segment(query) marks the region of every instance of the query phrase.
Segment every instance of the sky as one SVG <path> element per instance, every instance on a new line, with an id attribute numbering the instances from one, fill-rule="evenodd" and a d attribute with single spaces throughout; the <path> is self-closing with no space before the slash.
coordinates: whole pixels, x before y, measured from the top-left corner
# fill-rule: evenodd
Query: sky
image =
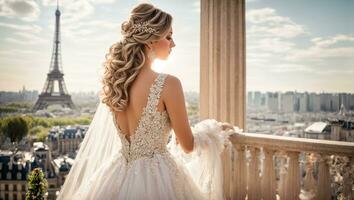
<path id="1" fill-rule="evenodd" d="M 247 90 L 274 91 L 285 91 L 289 90 L 323 92 L 354 92 L 354 0 L 348 0 L 334 1 L 330 0 L 255 0 L 246 2 L 246 41 L 247 57 L 246 61 L 247 69 Z"/>
<path id="2" fill-rule="evenodd" d="M 327 0 L 246 0 L 246 46 L 247 90 L 272 91 L 348 92 L 354 93 L 354 8 L 354 0 L 343 0 L 339 1 Z M 65 84 L 69 92 L 90 91 L 98 91 L 100 87 L 100 80 L 103 70 L 102 64 L 110 46 L 121 39 L 120 27 L 123 21 L 128 19 L 130 10 L 141 1 L 105 0 L 60 0 L 61 20 L 61 50 Z M 0 91 L 18 91 L 24 86 L 29 90 L 42 90 L 48 73 L 53 46 L 56 0 L 0 0 Z M 167 61 L 156 61 L 153 66 L 154 70 L 175 75 L 181 80 L 184 91 L 199 91 L 200 9 L 200 1 L 192 0 L 153 0 L 149 2 L 173 15 L 173 37 L 176 45 Z"/>

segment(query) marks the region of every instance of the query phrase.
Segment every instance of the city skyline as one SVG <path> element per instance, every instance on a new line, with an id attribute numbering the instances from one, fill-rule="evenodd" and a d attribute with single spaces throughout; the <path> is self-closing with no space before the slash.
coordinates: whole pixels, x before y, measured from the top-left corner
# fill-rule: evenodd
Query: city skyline
<path id="1" fill-rule="evenodd" d="M 354 36 L 349 24 L 354 17 L 350 10 L 354 9 L 354 1 L 341 2 L 319 1 L 306 2 L 302 0 L 296 2 L 286 1 L 246 0 L 247 84 L 247 91 L 290 91 L 327 92 L 332 93 L 341 92 L 354 93 Z M 128 18 L 129 12 L 134 5 L 142 1 L 122 2 L 111 0 L 82 0 L 76 1 L 60 0 L 62 38 L 62 56 L 65 79 L 69 93 L 82 91 L 87 92 L 100 90 L 99 81 L 105 54 L 111 44 L 120 39 L 120 24 Z M 17 0 L 16 2 L 4 1 L 0 2 L 1 9 L 0 14 L 0 66 L 1 70 L 0 81 L 0 91 L 19 91 L 24 84 L 28 90 L 36 90 L 41 91 L 49 68 L 54 31 L 56 0 L 27 1 Z M 169 73 L 180 78 L 185 91 L 194 91 L 199 92 L 199 61 L 200 1 L 168 1 L 148 1 L 173 15 L 174 19 L 173 26 L 176 45 L 168 61 L 157 61 L 154 66 L 155 71 Z M 329 23 L 323 24 L 323 20 Z"/>
<path id="2" fill-rule="evenodd" d="M 315 91 L 309 91 L 291 90 L 286 90 L 282 91 L 278 90 L 270 91 L 272 90 L 263 90 L 265 91 L 259 90 L 247 90 L 247 92 L 252 92 L 271 93 L 286 93 L 290 92 L 299 93 L 307 93 L 312 94 L 310 93 L 321 94 L 354 94 L 354 92 L 335 92 L 319 91 L 313 92 Z M 0 92 L 14 92 L 14 93 L 26 91 L 29 92 L 41 92 L 41 90 L 29 89 L 24 85 L 22 87 L 12 91 L 4 90 L 0 90 Z M 81 93 L 99 93 L 99 91 L 90 90 L 87 90 L 83 91 L 73 91 L 72 93 L 78 94 Z M 183 91 L 186 92 L 190 92 L 199 93 L 199 91 Z"/>

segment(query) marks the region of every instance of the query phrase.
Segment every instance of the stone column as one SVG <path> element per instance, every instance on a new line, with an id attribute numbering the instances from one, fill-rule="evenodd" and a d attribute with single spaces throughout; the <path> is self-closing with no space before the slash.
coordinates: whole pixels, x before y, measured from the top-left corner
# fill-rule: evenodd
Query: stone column
<path id="1" fill-rule="evenodd" d="M 245 129 L 245 90 L 246 86 L 245 78 L 246 74 L 245 67 L 245 59 L 246 55 L 245 48 L 245 0 L 201 0 L 201 29 L 200 80 L 200 113 L 201 119 L 213 118 L 219 121 L 228 122 L 241 128 Z"/>

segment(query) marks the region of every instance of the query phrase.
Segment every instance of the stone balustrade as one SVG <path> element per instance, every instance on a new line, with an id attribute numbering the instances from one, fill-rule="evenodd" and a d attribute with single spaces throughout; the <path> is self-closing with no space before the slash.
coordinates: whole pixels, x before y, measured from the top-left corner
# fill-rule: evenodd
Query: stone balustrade
<path id="1" fill-rule="evenodd" d="M 332 195 L 336 197 L 344 197 L 341 199 L 354 199 L 353 183 L 354 177 L 354 143 L 348 142 L 299 138 L 247 133 L 230 135 L 230 144 L 226 146 L 225 150 L 222 154 L 224 174 L 224 190 L 226 199 L 271 200 L 275 199 L 286 200 L 305 199 L 328 200 L 332 199 Z"/>

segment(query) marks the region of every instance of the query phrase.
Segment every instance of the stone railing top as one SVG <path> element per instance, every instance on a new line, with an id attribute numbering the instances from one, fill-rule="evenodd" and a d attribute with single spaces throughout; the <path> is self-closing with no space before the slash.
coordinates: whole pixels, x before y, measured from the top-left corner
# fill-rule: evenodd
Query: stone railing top
<path id="1" fill-rule="evenodd" d="M 349 142 L 328 140 L 312 139 L 304 138 L 300 138 L 281 136 L 263 134 L 247 133 L 236 133 L 230 136 L 230 141 L 234 144 L 239 144 L 243 145 L 261 147 L 265 147 L 270 150 L 283 151 L 306 152 L 312 152 L 321 153 L 329 155 L 336 154 L 348 156 L 354 156 L 354 142 Z"/>

